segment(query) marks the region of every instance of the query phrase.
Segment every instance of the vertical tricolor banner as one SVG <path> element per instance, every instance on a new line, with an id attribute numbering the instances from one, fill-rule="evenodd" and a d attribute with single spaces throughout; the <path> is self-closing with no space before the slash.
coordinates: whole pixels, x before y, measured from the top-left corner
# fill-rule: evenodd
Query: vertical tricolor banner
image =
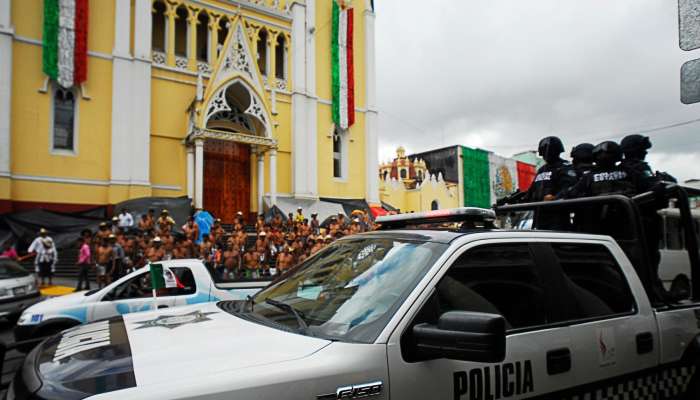
<path id="1" fill-rule="evenodd" d="M 43 53 L 43 70 L 46 75 L 55 80 L 64 88 L 68 88 L 78 85 L 86 80 L 87 72 L 87 44 L 88 22 L 88 0 L 44 0 Z"/>
<path id="2" fill-rule="evenodd" d="M 330 0 L 333 2 L 332 15 L 332 72 L 333 108 L 333 121 L 339 128 L 346 129 L 353 125 L 355 119 L 354 90 L 353 45 L 353 11 L 350 0 Z"/>

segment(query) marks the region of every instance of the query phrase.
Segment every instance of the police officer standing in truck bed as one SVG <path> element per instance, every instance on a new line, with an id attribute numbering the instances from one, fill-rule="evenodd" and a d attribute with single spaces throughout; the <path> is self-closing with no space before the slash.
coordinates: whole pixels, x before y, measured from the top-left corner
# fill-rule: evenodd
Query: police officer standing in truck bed
<path id="1" fill-rule="evenodd" d="M 563 142 L 557 137 L 552 136 L 541 139 L 538 148 L 538 154 L 547 162 L 537 172 L 534 180 L 522 201 L 527 202 L 534 202 L 555 200 L 563 192 L 567 190 L 577 182 L 577 175 L 571 164 L 561 159 L 560 155 L 564 150 Z M 571 226 L 568 213 L 548 210 L 536 212 L 534 226 L 539 229 L 566 230 Z"/>

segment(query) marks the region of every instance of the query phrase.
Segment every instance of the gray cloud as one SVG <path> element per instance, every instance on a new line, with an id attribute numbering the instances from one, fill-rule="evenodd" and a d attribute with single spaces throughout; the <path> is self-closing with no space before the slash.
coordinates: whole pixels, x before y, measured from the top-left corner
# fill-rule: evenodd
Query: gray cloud
<path id="1" fill-rule="evenodd" d="M 687 106 L 680 103 L 679 70 L 683 62 L 700 56 L 700 51 L 684 52 L 678 48 L 676 2 L 665 0 L 541 0 L 534 2 L 499 0 L 434 0 L 427 3 L 414 0 L 377 0 L 377 50 L 380 141 L 380 160 L 393 157 L 395 146 L 404 145 L 410 151 L 420 151 L 453 144 L 477 146 L 508 156 L 519 151 L 535 148 L 540 137 L 552 134 L 560 135 L 568 148 L 582 141 L 596 142 L 609 138 L 620 139 L 622 134 L 700 118 L 700 105 Z M 682 179 L 700 176 L 700 122 L 649 133 L 654 144 L 652 161 L 655 168 L 668 171 Z"/>

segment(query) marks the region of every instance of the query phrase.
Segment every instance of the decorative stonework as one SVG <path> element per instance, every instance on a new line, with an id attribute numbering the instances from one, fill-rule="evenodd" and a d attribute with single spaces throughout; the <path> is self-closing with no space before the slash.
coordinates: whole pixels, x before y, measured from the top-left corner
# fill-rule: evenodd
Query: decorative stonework
<path id="1" fill-rule="evenodd" d="M 276 82 L 276 88 L 279 90 L 287 90 L 287 81 L 285 80 L 278 79 Z"/>
<path id="2" fill-rule="evenodd" d="M 275 149 L 277 148 L 277 141 L 274 139 L 261 136 L 251 135 L 239 133 L 221 131 L 209 129 L 194 129 L 188 136 L 186 141 L 191 143 L 198 139 L 211 139 L 231 141 Z"/>
<path id="3" fill-rule="evenodd" d="M 175 68 L 183 70 L 187 70 L 188 68 L 188 60 L 186 57 L 176 56 L 175 59 Z"/>
<path id="4" fill-rule="evenodd" d="M 203 74 L 210 74 L 212 71 L 212 69 L 209 63 L 201 61 L 200 60 L 197 64 L 197 71 Z"/>
<path id="5" fill-rule="evenodd" d="M 152 60 L 154 64 L 159 65 L 165 65 L 166 63 L 166 54 L 162 52 L 157 51 L 153 51 L 152 54 Z"/>
<path id="6" fill-rule="evenodd" d="M 232 42 L 226 50 L 225 58 L 223 60 L 221 68 L 218 74 L 219 77 L 228 76 L 237 72 L 242 74 L 253 81 L 257 81 L 257 77 L 253 67 L 253 62 L 241 24 L 237 24 L 233 33 Z"/>

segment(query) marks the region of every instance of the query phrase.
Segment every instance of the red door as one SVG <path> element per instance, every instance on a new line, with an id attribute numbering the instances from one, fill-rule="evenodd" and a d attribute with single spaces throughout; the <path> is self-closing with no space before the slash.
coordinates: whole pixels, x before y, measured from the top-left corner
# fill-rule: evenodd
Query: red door
<path id="1" fill-rule="evenodd" d="M 204 208 L 225 223 L 232 223 L 237 211 L 241 211 L 247 216 L 250 211 L 250 146 L 233 142 L 207 139 L 205 142 L 204 151 Z"/>

